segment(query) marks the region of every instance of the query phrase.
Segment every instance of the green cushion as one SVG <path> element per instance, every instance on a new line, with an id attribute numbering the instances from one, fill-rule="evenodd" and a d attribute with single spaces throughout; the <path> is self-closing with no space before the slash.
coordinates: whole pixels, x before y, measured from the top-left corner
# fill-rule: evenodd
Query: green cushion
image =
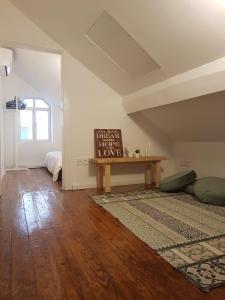
<path id="1" fill-rule="evenodd" d="M 192 195 L 195 195 L 195 189 L 194 191 L 196 181 L 192 183 L 187 185 L 187 186 L 184 187 L 184 192 Z"/>
<path id="2" fill-rule="evenodd" d="M 194 190 L 195 190 L 195 194 L 200 201 L 206 203 L 210 204 L 215 205 L 225 206 L 225 180 L 224 178 L 212 177 L 206 177 L 200 179 L 196 182 Z"/>
<path id="3" fill-rule="evenodd" d="M 190 184 L 194 182 L 197 176 L 194 170 L 189 170 L 187 171 L 180 172 L 168 177 L 161 181 L 159 188 L 161 191 L 166 192 L 175 192 L 182 191 L 186 185 Z"/>

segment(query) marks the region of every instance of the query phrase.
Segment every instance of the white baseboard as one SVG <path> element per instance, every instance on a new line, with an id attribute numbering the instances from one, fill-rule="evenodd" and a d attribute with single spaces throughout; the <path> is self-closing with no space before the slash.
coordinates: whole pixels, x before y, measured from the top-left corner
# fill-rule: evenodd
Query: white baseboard
<path id="1" fill-rule="evenodd" d="M 1 181 L 3 177 L 6 173 L 6 169 L 4 169 L 2 170 L 0 175 L 1 175 L 0 177 Z"/>
<path id="2" fill-rule="evenodd" d="M 21 168 L 40 168 L 44 167 L 43 164 L 44 163 L 38 163 L 36 164 L 21 164 Z"/>
<path id="3" fill-rule="evenodd" d="M 30 169 L 26 168 L 10 168 L 12 169 L 8 168 L 10 169 L 6 169 L 6 172 L 11 171 L 27 171 Z"/>
<path id="4" fill-rule="evenodd" d="M 139 178 L 125 179 L 117 180 L 113 179 L 111 185 L 114 186 L 126 185 L 137 184 L 143 184 L 145 179 L 137 177 Z M 72 189 L 73 190 L 85 189 L 92 188 L 96 188 L 96 184 L 95 182 L 92 182 L 88 183 L 83 183 L 73 184 Z"/>
<path id="5" fill-rule="evenodd" d="M 6 172 L 6 171 L 4 168 L 2 171 L 1 169 L 0 180 L 0 198 L 2 195 L 2 181 L 4 176 Z"/>

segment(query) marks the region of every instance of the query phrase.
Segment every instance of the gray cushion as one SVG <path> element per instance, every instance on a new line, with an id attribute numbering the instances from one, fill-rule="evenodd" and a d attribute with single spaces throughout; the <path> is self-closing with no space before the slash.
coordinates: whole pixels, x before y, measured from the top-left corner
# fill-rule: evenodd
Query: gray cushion
<path id="1" fill-rule="evenodd" d="M 225 180 L 224 178 L 212 177 L 206 177 L 200 179 L 196 182 L 194 190 L 195 190 L 195 194 L 200 201 L 206 203 L 210 204 L 215 205 L 225 206 Z"/>
<path id="2" fill-rule="evenodd" d="M 195 195 L 195 193 L 194 189 L 196 181 L 192 183 L 187 185 L 187 186 L 184 187 L 184 192 L 192 195 Z"/>
<path id="3" fill-rule="evenodd" d="M 159 188 L 161 191 L 166 192 L 175 192 L 182 191 L 186 185 L 190 184 L 194 182 L 197 176 L 194 170 L 189 170 L 187 171 L 180 172 L 168 177 L 161 181 Z"/>

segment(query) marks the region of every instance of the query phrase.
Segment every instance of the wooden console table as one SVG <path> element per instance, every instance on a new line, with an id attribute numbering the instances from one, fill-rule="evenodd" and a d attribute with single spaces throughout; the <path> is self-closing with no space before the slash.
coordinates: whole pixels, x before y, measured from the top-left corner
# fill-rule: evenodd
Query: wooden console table
<path id="1" fill-rule="evenodd" d="M 97 177 L 96 175 L 97 182 L 97 187 L 98 189 L 102 189 L 104 187 L 103 182 L 103 176 L 105 176 L 105 192 L 111 192 L 111 165 L 113 164 L 138 163 L 144 165 L 145 183 L 146 184 L 151 184 L 157 187 L 159 186 L 161 174 L 161 162 L 162 160 L 166 160 L 168 158 L 161 156 L 148 156 L 150 157 L 130 158 L 126 157 L 114 158 L 98 158 L 90 159 L 90 163 L 95 163 L 97 167 Z M 150 178 L 151 178 L 149 181 L 149 175 L 151 175 Z"/>

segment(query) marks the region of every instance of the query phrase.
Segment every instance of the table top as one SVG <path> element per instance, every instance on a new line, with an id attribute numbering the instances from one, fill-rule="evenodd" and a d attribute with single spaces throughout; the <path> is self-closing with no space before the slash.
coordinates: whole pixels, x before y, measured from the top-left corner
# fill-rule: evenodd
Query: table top
<path id="1" fill-rule="evenodd" d="M 148 157 L 143 156 L 138 158 L 130 157 L 123 157 L 105 158 L 93 158 L 89 160 L 90 162 L 100 164 L 106 164 L 121 163 L 125 163 L 146 162 L 158 162 L 163 160 L 167 160 L 168 158 L 164 156 L 146 156 Z"/>

